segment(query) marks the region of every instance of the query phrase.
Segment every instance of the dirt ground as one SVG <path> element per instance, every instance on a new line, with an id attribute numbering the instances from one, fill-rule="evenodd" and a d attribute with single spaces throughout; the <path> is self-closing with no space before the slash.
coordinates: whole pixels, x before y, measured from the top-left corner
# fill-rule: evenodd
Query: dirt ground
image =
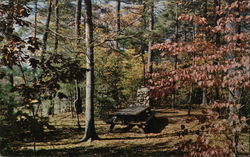
<path id="1" fill-rule="evenodd" d="M 166 124 L 162 129 L 160 133 L 142 133 L 136 127 L 125 133 L 122 133 L 118 131 L 111 133 L 108 132 L 109 126 L 103 120 L 96 120 L 96 129 L 100 139 L 96 141 L 78 143 L 84 133 L 83 128 L 80 132 L 77 126 L 77 121 L 75 116 L 73 119 L 70 113 L 62 113 L 53 117 L 50 117 L 50 124 L 55 126 L 56 129 L 46 131 L 44 140 L 36 143 L 36 156 L 75 156 L 98 157 L 105 156 L 109 157 L 116 156 L 166 156 L 170 157 L 181 156 L 186 153 L 178 150 L 178 145 L 191 139 L 195 139 L 197 135 L 193 132 L 201 127 L 198 120 L 191 123 L 186 122 L 187 118 L 191 118 L 187 114 L 187 110 L 159 109 L 154 109 L 155 116 L 160 119 L 164 119 L 168 122 Z M 15 153 L 14 151 L 13 156 L 27 156 L 34 155 L 33 148 L 33 143 L 25 143 L 21 142 L 22 147 L 17 147 Z M 241 135 L 240 139 L 244 144 L 244 151 L 241 152 L 241 156 L 249 156 L 249 133 L 245 133 Z M 214 143 L 222 143 L 223 145 L 224 136 L 220 135 L 216 135 L 216 138 L 212 138 Z M 185 125 L 189 132 L 186 136 L 180 136 L 179 132 L 181 131 L 181 125 Z M 202 113 L 198 110 L 194 110 L 192 116 L 197 116 Z M 82 114 L 81 117 L 81 124 L 84 128 L 84 119 Z M 123 127 L 121 126 L 116 126 L 116 128 Z"/>

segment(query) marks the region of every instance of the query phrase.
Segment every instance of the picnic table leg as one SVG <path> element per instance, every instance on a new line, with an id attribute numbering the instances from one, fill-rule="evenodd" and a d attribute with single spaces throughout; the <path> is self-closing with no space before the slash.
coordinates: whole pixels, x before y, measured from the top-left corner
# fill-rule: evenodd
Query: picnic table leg
<path id="1" fill-rule="evenodd" d="M 145 127 L 145 126 L 141 124 L 140 124 L 138 125 L 137 125 L 141 133 L 145 133 L 145 129 L 144 131 Z"/>
<path id="2" fill-rule="evenodd" d="M 113 128 L 114 128 L 115 124 L 112 122 L 109 129 L 109 132 L 112 132 Z"/>
<path id="3" fill-rule="evenodd" d="M 123 128 L 123 132 L 126 132 L 133 128 L 135 125 L 133 124 L 128 124 L 127 127 Z"/>

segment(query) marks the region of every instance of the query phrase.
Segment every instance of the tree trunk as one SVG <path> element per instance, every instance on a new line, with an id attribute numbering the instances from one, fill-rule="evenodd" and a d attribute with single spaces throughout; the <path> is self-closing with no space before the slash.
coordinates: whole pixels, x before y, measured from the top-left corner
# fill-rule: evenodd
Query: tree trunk
<path id="1" fill-rule="evenodd" d="M 58 0 L 56 0 L 55 3 L 55 24 L 56 28 L 55 32 L 56 32 L 55 36 L 55 40 L 54 47 L 55 52 L 57 52 L 58 48 L 58 40 L 59 26 L 59 11 Z"/>
<path id="2" fill-rule="evenodd" d="M 188 107 L 188 115 L 191 115 L 192 104 L 193 100 L 193 83 L 191 83 L 189 94 Z"/>
<path id="3" fill-rule="evenodd" d="M 144 55 L 144 43 L 142 43 L 141 52 L 141 56 L 143 67 L 143 86 L 146 86 L 146 65 Z"/>
<path id="4" fill-rule="evenodd" d="M 233 91 L 229 89 L 229 102 L 231 101 L 232 104 L 232 101 L 234 105 L 232 106 L 230 106 L 229 117 L 236 115 L 239 117 L 240 117 L 240 113 L 238 107 L 237 109 L 236 104 L 240 103 L 241 93 L 239 87 L 235 87 L 235 88 Z M 239 150 L 238 146 L 240 141 L 239 136 L 240 138 L 240 131 L 237 130 L 237 124 L 231 129 L 236 129 L 233 140 L 233 149 L 234 155 L 235 157 L 239 157 Z M 227 29 L 228 28 L 232 30 L 227 32 L 229 33 L 227 34 L 233 35 L 237 35 L 241 33 L 241 27 L 240 23 L 238 24 L 237 24 L 233 22 L 230 22 L 226 24 Z M 236 17 L 237 19 L 241 15 L 240 6 L 239 0 L 237 0 L 238 2 L 238 9 L 236 10 L 235 11 L 239 13 Z M 233 50 L 229 53 L 231 53 L 229 56 L 235 59 L 236 57 L 236 55 L 234 51 Z M 227 5 L 231 5 L 234 1 L 232 0 L 226 0 Z M 234 123 L 237 123 L 237 121 L 233 119 L 228 118 L 228 120 Z M 231 69 L 230 69 L 228 73 L 234 73 L 235 71 L 235 69 L 233 68 Z M 239 44 L 240 40 L 239 41 L 238 39 L 237 44 Z M 230 100 L 231 98 L 232 100 Z"/>
<path id="5" fill-rule="evenodd" d="M 120 11 L 121 7 L 121 1 L 119 0 L 117 0 L 116 11 L 116 21 L 117 19 L 116 24 L 116 31 L 117 35 L 119 35 L 121 28 L 120 29 L 121 22 L 120 15 L 121 15 Z M 117 49 L 119 49 L 119 44 L 117 39 L 115 42 L 115 49 L 119 50 Z"/>
<path id="6" fill-rule="evenodd" d="M 150 37 L 148 45 L 148 67 L 147 71 L 148 73 L 152 73 L 153 71 L 153 65 L 152 60 L 153 56 L 151 48 L 153 43 L 152 37 Z M 149 23 L 149 30 L 152 34 L 152 32 L 154 28 L 154 2 L 151 2 L 153 3 L 149 6 L 150 8 L 150 14 L 149 18 L 150 16 Z"/>
<path id="7" fill-rule="evenodd" d="M 34 22 L 34 36 L 36 42 L 37 32 L 37 16 L 38 10 L 37 6 L 38 0 L 35 0 L 35 13 L 34 17 L 35 15 L 34 19 L 35 17 Z"/>
<path id="8" fill-rule="evenodd" d="M 202 96 L 203 94 L 202 99 L 202 105 L 207 105 L 207 90 L 204 86 L 203 91 L 203 93 Z"/>
<path id="9" fill-rule="evenodd" d="M 176 39 L 175 39 L 177 43 L 179 39 L 179 27 L 178 12 L 178 2 L 176 2 L 176 37 L 175 35 Z M 171 107 L 174 108 L 175 108 L 176 104 L 176 92 L 175 88 L 173 90 L 172 97 Z M 177 68 L 177 63 L 178 57 L 179 56 L 175 55 L 174 62 L 174 70 L 178 69 Z M 173 83 L 174 88 L 176 84 L 175 80 Z"/>
<path id="10" fill-rule="evenodd" d="M 218 14 L 216 14 L 216 8 L 218 7 L 220 10 L 220 0 L 214 0 L 214 9 L 215 15 L 214 22 L 214 26 L 218 25 L 217 24 L 218 19 L 220 18 Z M 220 42 L 220 36 L 221 36 L 219 32 L 217 32 L 215 36 L 215 40 L 214 38 L 216 46 L 219 47 L 221 43 Z M 216 91 L 215 100 L 219 100 L 220 98 L 220 89 L 218 85 L 216 88 L 215 86 L 215 93 Z"/>
<path id="11" fill-rule="evenodd" d="M 8 14 L 7 21 L 8 22 L 7 24 L 8 26 L 6 27 L 10 28 L 13 28 L 14 21 L 13 20 L 13 12 L 10 12 L 10 14 Z M 10 67 L 11 73 L 9 76 L 9 81 L 12 87 L 14 87 L 14 78 L 13 71 L 13 67 L 12 65 L 8 65 L 9 69 Z M 13 30 L 11 29 L 7 29 L 7 40 L 11 40 L 13 32 Z M 13 0 L 9 0 L 9 2 L 8 2 L 10 7 L 12 7 L 14 4 Z"/>
<path id="12" fill-rule="evenodd" d="M 76 85 L 75 94 L 75 98 L 74 103 L 76 114 L 77 120 L 77 124 L 79 131 L 81 128 L 79 116 L 80 113 L 81 115 L 82 111 L 82 100 L 80 86 L 79 88 L 78 83 L 76 79 L 75 82 L 75 87 Z"/>
<path id="13" fill-rule="evenodd" d="M 80 47 L 80 42 L 81 40 L 79 38 L 80 38 L 81 28 L 80 30 L 81 18 L 81 12 L 82 4 L 82 0 L 77 0 L 76 12 L 75 19 L 76 26 L 75 24 L 76 27 L 75 28 L 76 35 L 78 39 L 77 39 L 76 43 L 77 45 L 77 54 L 79 53 L 78 51 L 80 50 L 78 50 Z"/>
<path id="14" fill-rule="evenodd" d="M 207 89 L 208 88 L 204 87 L 202 89 L 202 105 L 207 105 Z M 203 8 L 204 12 L 203 11 L 204 16 L 203 14 L 204 18 L 208 19 L 207 18 L 207 0 L 205 0 L 204 5 L 204 10 Z M 208 41 L 208 34 L 206 31 L 205 34 L 204 40 L 207 41 Z"/>
<path id="15" fill-rule="evenodd" d="M 91 0 L 84 0 L 85 5 L 86 9 L 86 49 L 87 47 L 86 56 L 87 69 L 86 76 L 86 105 L 85 116 L 86 120 L 85 133 L 83 137 L 80 141 L 86 141 L 90 140 L 91 141 L 97 139 L 98 139 L 98 137 L 96 133 L 94 121 L 94 55 L 93 31 L 92 12 L 92 7 Z"/>
<path id="16" fill-rule="evenodd" d="M 76 43 L 77 49 L 76 56 L 78 56 L 80 47 L 80 41 L 82 41 L 78 38 L 80 38 L 81 28 L 80 30 L 81 18 L 82 1 L 83 0 L 77 0 L 76 13 L 75 17 L 75 21 L 76 25 L 75 26 L 75 30 L 77 38 Z M 75 80 L 76 90 L 76 98 L 74 102 L 75 108 L 76 109 L 77 123 L 78 128 L 81 129 L 80 121 L 79 116 L 80 113 L 82 113 L 82 96 L 80 91 L 80 87 L 78 87 L 78 82 L 79 81 Z"/>
<path id="17" fill-rule="evenodd" d="M 47 45 L 47 41 L 48 37 L 49 29 L 50 22 L 52 10 L 52 0 L 49 0 L 49 4 L 47 18 L 45 26 L 45 31 L 43 37 L 43 44 L 42 48 L 41 61 L 43 64 L 44 60 L 44 54 L 46 50 Z"/>
<path id="18" fill-rule="evenodd" d="M 143 38 L 142 36 L 140 42 L 141 42 L 140 53 L 142 61 L 143 69 L 143 86 L 146 86 L 146 65 L 144 56 L 145 48 L 145 42 Z M 142 16 L 141 21 L 142 25 L 141 23 L 141 29 L 144 30 L 145 30 L 147 25 L 145 17 L 147 16 L 145 16 L 146 6 L 147 8 L 146 4 L 141 1 L 140 2 L 139 4 L 143 5 Z"/>
<path id="19" fill-rule="evenodd" d="M 214 0 L 214 11 L 215 15 L 214 20 L 214 26 L 218 25 L 217 24 L 218 19 L 220 18 L 218 14 L 216 14 L 216 9 L 218 6 L 220 10 L 220 0 Z M 218 47 L 220 44 L 220 34 L 218 31 L 215 36 L 215 42 Z"/>

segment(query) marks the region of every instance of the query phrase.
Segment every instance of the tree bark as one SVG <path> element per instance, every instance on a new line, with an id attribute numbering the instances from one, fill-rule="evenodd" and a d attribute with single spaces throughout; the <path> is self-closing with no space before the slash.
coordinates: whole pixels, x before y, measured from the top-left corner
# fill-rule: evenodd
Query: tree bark
<path id="1" fill-rule="evenodd" d="M 191 83 L 190 88 L 189 94 L 188 107 L 188 115 L 191 115 L 192 104 L 193 100 L 193 83 Z"/>
<path id="2" fill-rule="evenodd" d="M 140 53 L 142 61 L 143 69 L 143 86 L 146 86 L 146 65 L 144 56 L 145 48 L 145 42 L 143 38 L 141 37 L 140 43 L 141 41 Z M 146 6 L 147 8 L 146 4 L 141 1 L 138 3 L 141 5 L 143 5 L 142 15 L 141 22 L 141 29 L 144 30 L 145 30 L 147 25 L 145 17 Z"/>
<path id="3" fill-rule="evenodd" d="M 153 53 L 151 49 L 153 42 L 152 37 L 150 37 L 148 45 L 148 66 L 147 71 L 148 73 L 152 73 L 153 71 L 153 65 L 152 61 L 153 57 Z M 149 26 L 149 30 L 152 34 L 152 32 L 154 28 L 154 2 L 151 2 L 153 3 L 149 6 L 150 8 L 150 13 Z"/>
<path id="4" fill-rule="evenodd" d="M 47 18 L 45 26 L 45 31 L 43 37 L 43 44 L 42 48 L 41 61 L 43 64 L 44 60 L 44 54 L 46 50 L 47 45 L 47 41 L 48 37 L 49 29 L 50 22 L 52 10 L 52 0 L 49 0 L 49 4 Z"/>
<path id="5" fill-rule="evenodd" d="M 35 0 L 35 13 L 34 26 L 34 36 L 36 42 L 37 32 L 37 16 L 38 10 L 37 6 L 38 0 Z"/>
<path id="6" fill-rule="evenodd" d="M 75 93 L 75 97 L 74 104 L 76 113 L 77 121 L 77 125 L 79 130 L 81 130 L 80 120 L 79 118 L 79 114 L 83 113 L 82 112 L 82 100 L 80 86 L 79 88 L 78 83 L 76 79 L 75 82 L 75 87 L 76 85 Z"/>
<path id="7" fill-rule="evenodd" d="M 76 24 L 75 27 L 76 25 L 75 29 L 76 35 L 78 39 L 77 39 L 76 43 L 77 45 L 77 51 L 80 51 L 78 50 L 80 47 L 80 42 L 81 40 L 79 38 L 80 38 L 81 28 L 80 30 L 81 18 L 81 12 L 82 4 L 82 0 L 77 0 L 76 12 L 75 19 Z"/>
<path id="8" fill-rule="evenodd" d="M 116 21 L 117 19 L 116 24 L 116 32 L 118 36 L 120 34 L 121 26 L 120 28 L 121 22 L 121 17 L 120 19 L 121 12 L 120 14 L 121 6 L 121 1 L 119 0 L 117 0 L 116 9 Z M 115 49 L 119 50 L 117 49 L 119 49 L 119 44 L 117 39 L 115 42 Z"/>
<path id="9" fill-rule="evenodd" d="M 10 14 L 8 14 L 7 21 L 8 22 L 7 27 L 12 29 L 7 29 L 7 40 L 11 40 L 13 32 L 12 28 L 13 28 L 14 21 L 13 20 L 13 12 L 10 12 Z M 13 65 L 8 65 L 9 69 L 10 67 L 11 73 L 9 76 L 9 81 L 12 87 L 14 87 L 14 80 L 13 69 Z M 14 5 L 14 1 L 13 0 L 9 0 L 9 2 L 8 2 L 10 7 L 12 7 Z"/>
<path id="10" fill-rule="evenodd" d="M 203 94 L 202 99 L 202 105 L 207 105 L 207 90 L 204 86 L 203 91 L 203 93 L 202 96 Z"/>
<path id="11" fill-rule="evenodd" d="M 175 39 L 177 43 L 179 39 L 179 27 L 178 12 L 178 2 L 176 2 L 176 32 L 175 32 L 176 34 Z M 175 108 L 176 104 L 176 92 L 175 88 L 173 89 L 172 98 L 171 107 L 174 108 Z M 177 68 L 177 63 L 178 57 L 177 55 L 173 56 L 175 57 L 174 60 L 174 70 L 178 69 Z M 177 85 L 176 84 L 175 80 L 173 83 L 173 86 Z"/>
<path id="12" fill-rule="evenodd" d="M 218 14 L 216 14 L 216 9 L 217 7 L 220 8 L 220 0 L 214 0 L 214 11 L 215 15 L 214 22 L 214 26 L 218 25 L 217 24 L 218 19 L 220 18 Z M 216 33 L 215 38 L 215 42 L 218 47 L 220 44 L 220 33 L 218 33 L 220 32 Z"/>
<path id="13" fill-rule="evenodd" d="M 144 55 L 144 43 L 142 43 L 141 52 L 141 56 L 143 67 L 143 86 L 146 86 L 146 65 Z"/>
<path id="14" fill-rule="evenodd" d="M 202 105 L 207 105 L 207 89 L 208 88 L 204 87 L 202 89 Z M 207 18 L 207 0 L 205 0 L 204 5 L 204 10 L 203 8 L 204 12 L 203 11 L 204 16 L 203 14 L 204 18 L 208 19 Z M 208 41 L 208 34 L 206 31 L 205 34 L 204 40 L 207 41 Z"/>
<path id="15" fill-rule="evenodd" d="M 91 141 L 97 139 L 98 139 L 98 137 L 96 133 L 94 121 L 94 54 L 93 31 L 92 12 L 92 5 L 91 0 L 84 0 L 86 11 L 86 49 L 87 47 L 86 56 L 87 69 L 86 76 L 86 105 L 85 116 L 86 120 L 85 133 L 83 137 L 80 141 L 86 141 L 90 140 Z"/>
<path id="16" fill-rule="evenodd" d="M 76 42 L 77 52 L 76 56 L 78 56 L 80 47 L 80 42 L 82 41 L 78 38 L 80 38 L 81 31 L 80 27 L 81 21 L 81 14 L 82 4 L 82 0 L 77 0 L 76 12 L 75 17 L 75 21 L 76 25 L 75 26 L 75 30 L 77 38 Z M 76 109 L 77 123 L 78 128 L 81 129 L 80 121 L 79 116 L 80 113 L 82 113 L 82 96 L 80 91 L 80 87 L 78 87 L 78 81 L 76 78 L 75 82 L 76 86 L 76 98 L 74 102 L 75 108 Z"/>
<path id="17" fill-rule="evenodd" d="M 216 8 L 219 8 L 220 10 L 220 0 L 214 0 L 214 11 L 215 15 L 214 20 L 214 26 L 218 25 L 217 24 L 218 19 L 219 21 L 220 16 L 217 14 L 216 13 Z M 221 36 L 219 32 L 217 33 L 216 34 L 214 38 L 216 46 L 219 47 L 221 43 L 220 42 L 220 36 Z M 220 89 L 219 87 L 215 87 L 215 91 L 216 95 L 215 96 L 215 100 L 219 100 L 220 98 Z"/>
<path id="18" fill-rule="evenodd" d="M 55 40 L 54 47 L 55 52 L 57 52 L 58 48 L 58 40 L 59 26 L 59 11 L 58 0 L 56 0 L 55 3 L 55 24 L 56 28 L 55 32 L 56 32 L 55 36 Z"/>

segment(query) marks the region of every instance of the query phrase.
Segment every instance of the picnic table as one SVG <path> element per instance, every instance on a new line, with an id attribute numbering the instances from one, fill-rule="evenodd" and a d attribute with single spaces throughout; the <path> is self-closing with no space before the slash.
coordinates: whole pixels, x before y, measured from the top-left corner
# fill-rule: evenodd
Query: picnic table
<path id="1" fill-rule="evenodd" d="M 124 125 L 128 125 L 127 126 L 124 131 L 128 131 L 135 126 L 139 126 L 138 127 L 142 132 L 146 132 L 146 127 L 147 129 L 148 125 L 153 118 L 154 116 L 151 111 L 149 106 L 133 106 L 135 107 L 130 107 L 123 109 L 120 110 L 111 114 L 110 113 L 110 118 L 105 122 L 108 124 L 110 124 L 109 132 L 110 131 L 111 133 L 116 124 Z"/>

